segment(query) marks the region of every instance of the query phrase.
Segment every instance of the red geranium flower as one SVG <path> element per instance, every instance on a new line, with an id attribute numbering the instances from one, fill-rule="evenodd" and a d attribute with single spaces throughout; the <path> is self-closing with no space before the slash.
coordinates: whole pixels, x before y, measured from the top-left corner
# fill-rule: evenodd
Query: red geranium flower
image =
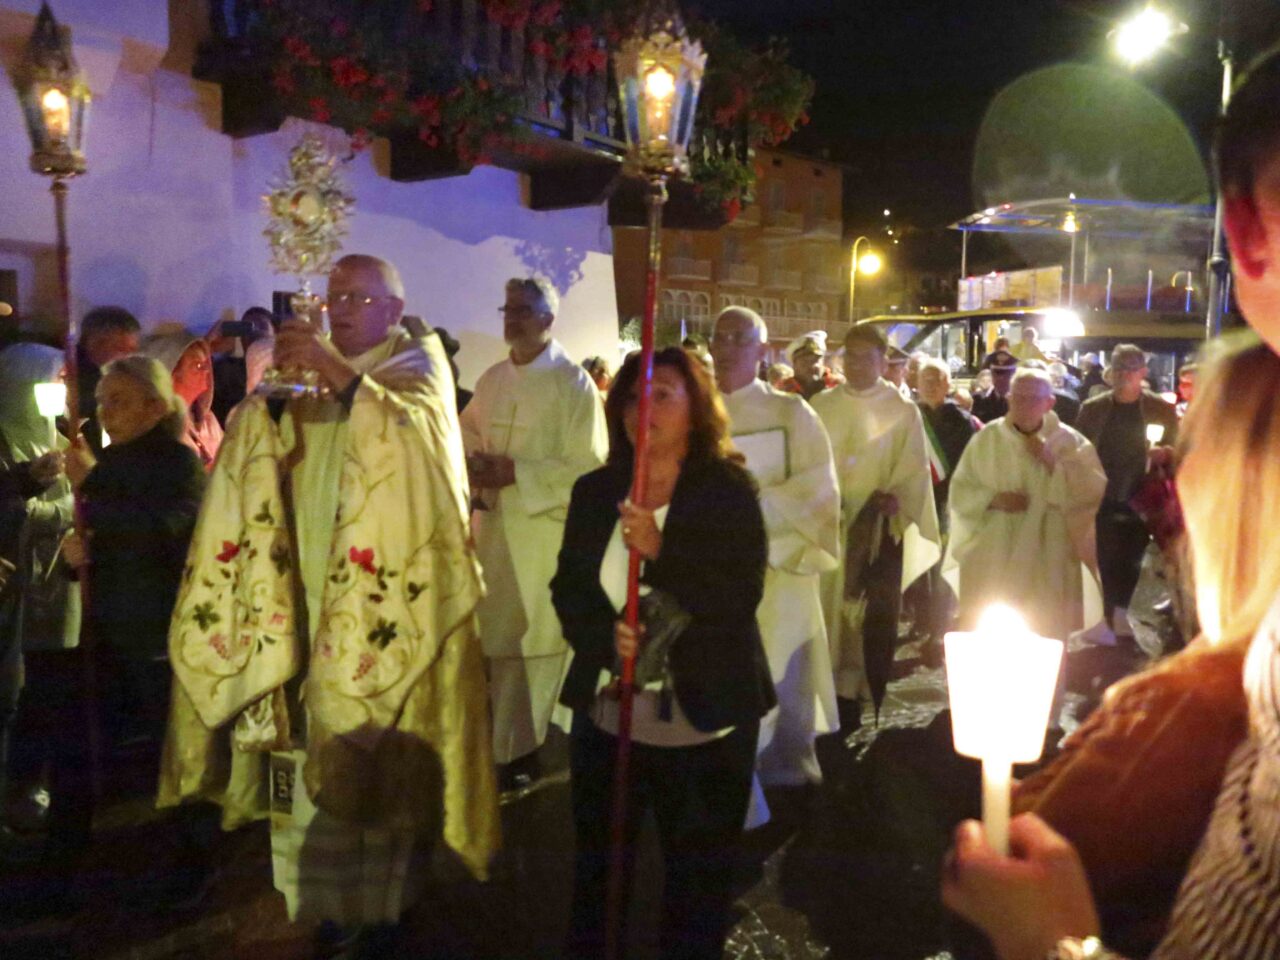
<path id="1" fill-rule="evenodd" d="M 331 119 L 332 115 L 330 108 L 326 100 L 322 97 L 312 97 L 308 103 L 311 114 L 311 119 L 317 122 L 323 123 L 327 122 Z"/>
<path id="2" fill-rule="evenodd" d="M 349 551 L 349 560 L 367 572 L 376 575 L 377 571 L 374 562 L 374 552 L 373 548 L 362 550 L 352 546 Z"/>

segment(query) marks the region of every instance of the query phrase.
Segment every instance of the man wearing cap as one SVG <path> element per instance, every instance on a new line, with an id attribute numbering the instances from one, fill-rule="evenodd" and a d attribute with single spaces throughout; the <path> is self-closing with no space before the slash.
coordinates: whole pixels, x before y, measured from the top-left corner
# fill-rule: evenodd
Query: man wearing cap
<path id="1" fill-rule="evenodd" d="M 809 400 L 818 393 L 833 386 L 837 383 L 825 366 L 823 360 L 827 352 L 827 333 L 821 329 L 804 334 L 790 342 L 784 351 L 794 372 L 793 377 L 778 386 L 786 392 L 795 393 Z"/>
<path id="2" fill-rule="evenodd" d="M 935 508 L 924 427 L 919 409 L 882 378 L 888 346 L 884 333 L 875 325 L 853 325 L 844 339 L 846 384 L 816 396 L 812 402 L 831 440 L 841 496 L 841 553 L 839 569 L 823 576 L 823 592 L 838 695 L 847 700 L 882 697 L 892 663 L 903 589 L 933 565 L 940 555 L 940 534 Z"/>
<path id="3" fill-rule="evenodd" d="M 762 720 L 756 770 L 762 784 L 795 786 L 822 780 L 813 744 L 817 734 L 833 732 L 838 726 L 834 681 L 819 589 L 819 574 L 836 568 L 839 554 L 838 529 L 840 503 L 830 445 L 820 419 L 800 397 L 778 392 L 755 377 L 767 349 L 767 329 L 760 315 L 744 307 L 729 307 L 718 316 L 711 343 L 717 381 L 731 422 L 731 433 L 760 488 L 760 502 L 768 533 L 769 557 L 764 593 L 756 614 L 780 704 Z"/>
<path id="4" fill-rule="evenodd" d="M 898 390 L 905 400 L 913 400 L 911 387 L 906 384 L 906 375 L 909 356 L 906 352 L 890 343 L 886 356 L 884 379 Z"/>
<path id="5" fill-rule="evenodd" d="M 1008 349 L 998 349 L 988 356 L 985 366 L 990 370 L 992 379 L 992 391 L 982 396 L 975 396 L 972 411 L 973 415 L 984 423 L 989 423 L 1004 416 L 1008 411 L 1007 398 L 1014 372 L 1017 366 L 1017 360 Z"/>
<path id="6" fill-rule="evenodd" d="M 1170 464 L 1179 421 L 1174 407 L 1144 386 L 1148 362 L 1142 350 L 1132 343 L 1116 345 L 1111 355 L 1112 389 L 1084 403 L 1075 426 L 1096 448 L 1107 478 L 1106 493 L 1097 515 L 1097 542 L 1104 597 L 1104 612 L 1110 623 L 1117 610 L 1125 612 L 1137 584 L 1142 558 L 1150 539 L 1146 525 L 1128 504 L 1150 467 Z M 1126 616 L 1114 616 L 1113 630 L 1123 635 L 1131 635 Z M 1149 443 L 1148 426 L 1159 426 L 1163 436 Z"/>

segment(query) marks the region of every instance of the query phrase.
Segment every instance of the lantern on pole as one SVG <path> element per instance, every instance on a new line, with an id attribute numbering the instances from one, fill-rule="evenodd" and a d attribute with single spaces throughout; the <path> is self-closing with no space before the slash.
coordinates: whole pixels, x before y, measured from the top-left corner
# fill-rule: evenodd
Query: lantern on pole
<path id="1" fill-rule="evenodd" d="M 701 44 L 689 37 L 682 19 L 676 11 L 660 3 L 649 7 L 613 56 L 627 144 L 625 173 L 645 180 L 648 244 L 644 315 L 642 319 L 638 414 L 631 501 L 643 503 L 647 484 L 655 312 L 661 252 L 662 211 L 668 197 L 667 184 L 671 177 L 688 173 L 688 152 L 706 60 Z M 623 907 L 626 799 L 634 684 L 634 656 L 622 663 L 617 746 L 611 812 L 611 853 L 607 896 L 606 957 L 615 960 L 623 954 L 619 940 Z M 641 554 L 630 551 L 625 619 L 631 628 L 638 631 Z"/>
<path id="2" fill-rule="evenodd" d="M 73 55 L 69 29 L 58 24 L 46 2 L 41 7 L 21 61 L 13 75 L 32 147 L 30 166 L 33 171 L 52 178 L 51 190 L 55 203 L 60 301 L 66 346 L 70 410 L 78 414 L 75 369 L 76 326 L 70 310 L 69 263 L 65 213 L 67 180 L 86 171 L 83 143 L 90 93 Z"/>
<path id="3" fill-rule="evenodd" d="M 1012 765 L 1037 761 L 1041 755 L 1064 647 L 1061 641 L 1035 635 L 1016 612 L 1005 606 L 994 606 L 985 611 L 975 632 L 949 632 L 943 637 L 955 751 L 982 761 L 983 821 L 990 845 L 1001 855 L 1007 855 Z"/>
<path id="4" fill-rule="evenodd" d="M 32 147 L 30 166 L 33 171 L 52 178 L 51 191 L 54 198 L 60 307 L 66 369 L 64 404 L 71 426 L 71 439 L 75 442 L 80 408 L 77 362 L 78 327 L 70 305 L 69 254 L 66 224 L 67 180 L 87 171 L 83 145 L 90 92 L 74 57 L 69 29 L 57 23 L 47 3 L 42 3 L 31 35 L 13 77 Z M 100 735 L 96 719 L 96 681 L 91 633 L 85 633 L 82 643 L 88 654 L 82 658 L 86 699 L 89 705 L 88 733 L 92 783 L 96 793 L 101 789 L 101 758 Z M 89 623 L 88 579 L 83 569 L 80 578 L 82 609 L 86 612 L 81 624 Z M 41 391 L 37 386 L 37 402 L 43 412 L 57 405 L 52 390 Z M 84 534 L 80 497 L 76 494 L 74 515 L 76 532 Z"/>

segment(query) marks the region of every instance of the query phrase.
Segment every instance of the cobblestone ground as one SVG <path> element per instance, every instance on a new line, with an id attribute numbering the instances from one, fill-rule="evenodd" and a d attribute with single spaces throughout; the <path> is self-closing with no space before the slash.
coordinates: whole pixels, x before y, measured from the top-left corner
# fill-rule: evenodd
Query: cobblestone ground
<path id="1" fill-rule="evenodd" d="M 964 953 L 965 933 L 946 917 L 937 899 L 938 868 L 955 821 L 977 813 L 978 765 L 957 757 L 951 748 L 942 669 L 921 662 L 911 645 L 904 645 L 878 726 L 869 714 L 862 728 L 846 738 L 834 735 L 818 743 L 826 781 L 817 789 L 770 791 L 773 822 L 749 835 L 738 912 L 726 955 L 744 960 L 922 960 Z M 29 865 L 12 861 L 0 876 L 0 955 L 5 960 L 80 958 L 111 960 L 307 960 L 313 951 L 310 931 L 288 924 L 282 898 L 271 888 L 268 838 L 265 824 L 227 835 L 219 847 L 220 872 L 211 894 L 196 911 L 162 912 L 149 903 L 141 879 L 160 858 L 155 815 L 142 800 L 113 804 L 95 826 L 94 854 L 75 890 L 74 908 L 36 920 L 12 917 Z M 383 954 L 387 958 L 555 958 L 568 912 L 572 843 L 563 737 L 549 741 L 549 778 L 540 790 L 503 808 L 505 847 L 489 883 L 441 883 L 407 916 L 401 941 Z M 1070 655 L 1064 727 L 1094 703 L 1103 686 L 1139 665 L 1138 653 L 1122 648 L 1086 648 Z M 656 898 L 650 893 L 633 903 L 631 958 L 655 957 Z M 648 834 L 638 873 L 638 890 L 656 891 L 659 872 L 656 845 Z"/>

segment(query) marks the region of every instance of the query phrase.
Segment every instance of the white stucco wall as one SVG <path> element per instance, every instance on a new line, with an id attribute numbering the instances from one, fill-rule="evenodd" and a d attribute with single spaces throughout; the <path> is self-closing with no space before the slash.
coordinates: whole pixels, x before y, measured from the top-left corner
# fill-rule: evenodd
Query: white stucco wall
<path id="1" fill-rule="evenodd" d="M 136 313 L 146 326 L 172 318 L 205 330 L 218 316 L 257 304 L 270 306 L 272 289 L 289 289 L 293 280 L 272 274 L 268 266 L 261 196 L 269 180 L 282 172 L 288 151 L 307 128 L 323 130 L 335 149 L 345 151 L 345 135 L 291 119 L 276 133 L 236 141 L 220 133 L 220 88 L 192 80 L 183 65 L 191 43 L 162 0 L 54 0 L 53 13 L 73 30 L 76 52 L 94 91 L 86 145 L 89 173 L 71 183 L 69 216 L 73 309 L 80 313 L 94 304 L 117 303 Z M 463 343 L 458 359 L 463 385 L 505 355 L 497 309 L 508 276 L 549 276 L 561 292 L 562 305 L 555 331 L 571 356 L 615 355 L 617 320 L 610 232 L 603 207 L 540 214 L 521 205 L 519 175 L 487 166 L 465 177 L 406 184 L 387 179 L 383 144 L 345 163 L 342 173 L 357 202 L 345 251 L 378 255 L 397 263 L 406 283 L 406 311 L 449 330 Z M 57 312 L 51 250 L 55 233 L 47 181 L 28 170 L 29 147 L 12 86 L 0 95 L 0 268 L 19 272 L 19 307 L 34 321 Z M 0 0 L 0 57 L 10 69 L 30 32 L 38 0 Z"/>

